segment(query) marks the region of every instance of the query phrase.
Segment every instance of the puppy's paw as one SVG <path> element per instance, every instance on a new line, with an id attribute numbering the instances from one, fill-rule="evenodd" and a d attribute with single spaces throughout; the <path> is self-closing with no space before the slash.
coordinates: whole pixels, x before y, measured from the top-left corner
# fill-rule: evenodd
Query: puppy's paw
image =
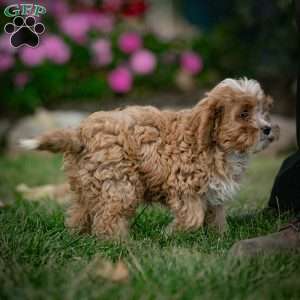
<path id="1" fill-rule="evenodd" d="M 185 229 L 178 224 L 179 223 L 172 221 L 174 222 L 172 222 L 168 225 L 167 226 L 164 231 L 164 235 L 167 237 L 171 236 L 177 233 L 189 231 L 191 230 Z"/>
<path id="2" fill-rule="evenodd" d="M 168 238 L 169 237 L 173 235 L 176 231 L 174 227 L 175 227 L 173 223 L 170 223 L 170 224 L 166 226 L 166 227 L 163 231 L 163 235 Z"/>
<path id="3" fill-rule="evenodd" d="M 225 220 L 225 222 L 219 223 L 215 222 L 211 223 L 208 224 L 208 228 L 213 231 L 222 236 L 225 235 L 228 230 L 228 224 Z"/>
<path id="4" fill-rule="evenodd" d="M 185 226 L 176 222 L 172 222 L 166 227 L 164 231 L 164 235 L 168 237 L 178 233 L 194 233 L 201 229 L 202 227 L 203 226 L 199 226 L 191 227 Z"/>
<path id="5" fill-rule="evenodd" d="M 209 229 L 211 229 L 221 235 L 225 234 L 228 228 L 227 222 L 226 219 L 225 210 L 223 206 L 217 205 L 219 206 L 215 206 L 209 207 L 208 211 L 205 218 L 205 223 Z"/>

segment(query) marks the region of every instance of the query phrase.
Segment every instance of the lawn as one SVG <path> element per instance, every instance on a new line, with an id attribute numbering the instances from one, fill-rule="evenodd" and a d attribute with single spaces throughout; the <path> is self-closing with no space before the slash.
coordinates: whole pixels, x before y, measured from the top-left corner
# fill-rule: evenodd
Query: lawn
<path id="1" fill-rule="evenodd" d="M 0 299 L 106 299 L 268 299 L 300 299 L 300 255 L 261 257 L 252 260 L 234 261 L 227 258 L 228 249 L 237 240 L 255 236 L 276 230 L 287 218 L 265 217 L 258 211 L 265 205 L 274 177 L 282 159 L 261 157 L 256 158 L 253 162 L 239 194 L 229 208 L 229 230 L 222 238 L 211 231 L 203 230 L 190 234 L 179 234 L 169 237 L 163 235 L 162 230 L 171 219 L 167 211 L 159 207 L 149 207 L 135 221 L 132 227 L 130 239 L 124 243 L 102 241 L 90 236 L 70 234 L 64 226 L 64 209 L 51 201 L 33 202 L 23 199 L 13 191 L 18 183 L 36 185 L 63 181 L 63 175 L 60 169 L 61 160 L 60 156 L 43 157 L 32 155 L 23 155 L 16 159 L 0 157 L 0 200 L 9 204 L 0 210 Z M 130 274 L 121 281 L 114 280 L 105 265 L 119 261 L 123 261 Z M 252 216 L 241 216 L 250 212 L 257 212 Z"/>

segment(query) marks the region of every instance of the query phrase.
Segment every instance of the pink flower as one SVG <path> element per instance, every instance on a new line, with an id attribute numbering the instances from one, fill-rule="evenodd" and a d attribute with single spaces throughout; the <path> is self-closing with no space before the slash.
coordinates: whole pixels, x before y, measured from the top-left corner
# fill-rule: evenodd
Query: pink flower
<path id="1" fill-rule="evenodd" d="M 25 65 L 32 66 L 40 65 L 46 58 L 57 64 L 63 64 L 67 62 L 70 58 L 70 52 L 69 47 L 65 44 L 63 40 L 57 36 L 53 35 L 45 36 L 45 37 L 37 48 L 22 47 L 20 51 L 20 59 Z"/>
<path id="2" fill-rule="evenodd" d="M 44 50 L 47 58 L 57 64 L 63 64 L 67 62 L 70 58 L 70 52 L 69 48 L 60 37 L 53 35 L 49 35 L 44 38 L 41 45 L 40 45 Z"/>
<path id="3" fill-rule="evenodd" d="M 118 43 L 119 47 L 123 52 L 128 54 L 133 52 L 141 48 L 142 44 L 142 40 L 139 34 L 138 34 L 134 32 L 126 32 L 128 33 L 123 33 L 119 38 Z"/>
<path id="4" fill-rule="evenodd" d="M 181 68 L 188 73 L 193 75 L 198 73 L 202 70 L 203 66 L 203 62 L 201 57 L 196 53 L 191 51 L 187 51 L 183 53 L 182 53 L 180 58 Z"/>
<path id="5" fill-rule="evenodd" d="M 0 72 L 3 72 L 8 70 L 12 68 L 15 62 L 15 60 L 13 56 L 11 54 L 7 53 L 0 53 Z"/>
<path id="6" fill-rule="evenodd" d="M 94 62 L 99 66 L 104 66 L 110 64 L 112 61 L 112 56 L 111 45 L 110 41 L 109 41 L 105 39 L 99 39 L 93 43 L 91 47 L 94 57 Z"/>
<path id="7" fill-rule="evenodd" d="M 0 36 L 0 51 L 2 51 L 8 53 L 14 53 L 16 52 L 16 48 L 12 47 L 10 41 L 10 37 L 9 35 L 5 33 Z"/>
<path id="8" fill-rule="evenodd" d="M 65 17 L 61 19 L 60 24 L 61 30 L 75 41 L 81 44 L 85 42 L 86 40 L 87 34 L 90 28 L 90 21 L 86 15 L 85 14 L 75 13 L 77 14 L 72 14 L 64 16 Z"/>
<path id="9" fill-rule="evenodd" d="M 57 17 L 61 17 L 66 16 L 70 9 L 67 2 L 59 0 L 57 1 L 50 0 L 48 4 L 47 2 L 46 8 L 47 6 L 48 10 L 50 10 L 52 16 Z"/>
<path id="10" fill-rule="evenodd" d="M 46 57 L 46 53 L 44 47 L 42 47 L 41 45 L 35 48 L 25 47 L 23 47 L 21 48 L 19 54 L 21 60 L 25 65 L 30 66 L 36 66 L 40 64 L 44 61 Z"/>
<path id="11" fill-rule="evenodd" d="M 110 72 L 108 76 L 108 83 L 112 90 L 117 93 L 126 93 L 130 91 L 132 87 L 132 83 L 133 81 L 132 76 L 128 69 L 124 67 L 117 67 L 117 68 Z"/>
<path id="12" fill-rule="evenodd" d="M 132 69 L 135 73 L 143 75 L 151 73 L 155 69 L 156 65 L 156 58 L 154 54 L 151 51 L 143 49 L 144 50 L 139 50 L 134 53 L 133 54 L 130 59 L 130 64 Z"/>
<path id="13" fill-rule="evenodd" d="M 113 16 L 109 14 L 97 13 L 92 13 L 88 14 L 89 19 L 91 28 L 93 28 L 102 32 L 107 33 L 111 32 L 113 30 L 114 22 L 114 18 Z"/>
<path id="14" fill-rule="evenodd" d="M 15 86 L 19 88 L 23 88 L 28 82 L 29 81 L 29 77 L 27 73 L 25 72 L 20 72 L 16 74 L 14 78 L 14 82 Z"/>

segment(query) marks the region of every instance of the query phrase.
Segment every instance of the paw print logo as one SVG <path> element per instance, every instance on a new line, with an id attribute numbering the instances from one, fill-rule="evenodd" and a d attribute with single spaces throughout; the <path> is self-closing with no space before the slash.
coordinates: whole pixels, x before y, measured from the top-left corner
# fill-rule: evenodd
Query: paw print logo
<path id="1" fill-rule="evenodd" d="M 45 26 L 41 23 L 36 23 L 34 16 L 28 16 L 24 21 L 24 17 L 18 16 L 14 18 L 12 23 L 7 23 L 4 28 L 5 32 L 11 35 L 10 39 L 12 47 L 19 47 L 25 45 L 32 47 L 37 47 L 39 44 L 39 37 L 45 30 Z"/>

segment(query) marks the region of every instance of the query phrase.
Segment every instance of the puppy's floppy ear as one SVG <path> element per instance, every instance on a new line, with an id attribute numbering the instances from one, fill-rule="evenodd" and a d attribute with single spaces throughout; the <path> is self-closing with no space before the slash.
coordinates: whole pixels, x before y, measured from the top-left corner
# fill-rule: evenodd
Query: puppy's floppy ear
<path id="1" fill-rule="evenodd" d="M 224 106 L 221 105 L 219 99 L 215 98 L 208 97 L 200 102 L 195 108 L 195 113 L 192 119 L 192 128 L 195 133 L 197 138 L 198 144 L 201 148 L 211 147 L 215 145 L 217 141 L 218 129 L 223 116 Z"/>

